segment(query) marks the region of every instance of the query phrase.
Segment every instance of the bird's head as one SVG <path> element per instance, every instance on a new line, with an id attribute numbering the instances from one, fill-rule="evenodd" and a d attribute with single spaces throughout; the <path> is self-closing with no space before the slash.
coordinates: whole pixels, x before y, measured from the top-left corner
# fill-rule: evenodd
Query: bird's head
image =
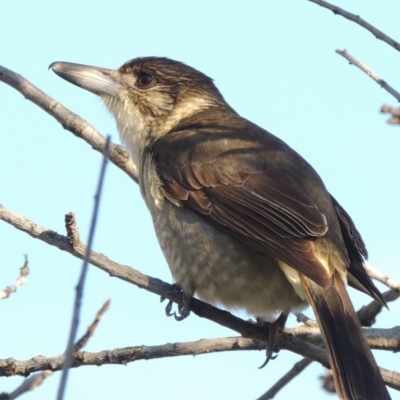
<path id="1" fill-rule="evenodd" d="M 151 57 L 133 59 L 115 70 L 64 62 L 54 62 L 49 67 L 59 76 L 74 84 L 100 96 L 115 118 L 121 139 L 132 154 L 135 162 L 139 162 L 144 148 L 168 133 L 183 120 L 199 112 L 212 107 L 228 107 L 220 93 L 209 77 L 193 68 L 179 62 L 165 58 Z"/>

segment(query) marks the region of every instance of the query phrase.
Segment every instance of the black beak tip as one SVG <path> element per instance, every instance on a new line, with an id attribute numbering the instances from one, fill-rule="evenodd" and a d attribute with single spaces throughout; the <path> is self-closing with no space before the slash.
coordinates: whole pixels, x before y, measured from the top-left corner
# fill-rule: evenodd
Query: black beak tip
<path id="1" fill-rule="evenodd" d="M 54 67 L 55 69 L 56 67 L 59 62 L 53 62 L 48 66 L 48 70 L 50 70 L 50 69 L 54 71 Z"/>

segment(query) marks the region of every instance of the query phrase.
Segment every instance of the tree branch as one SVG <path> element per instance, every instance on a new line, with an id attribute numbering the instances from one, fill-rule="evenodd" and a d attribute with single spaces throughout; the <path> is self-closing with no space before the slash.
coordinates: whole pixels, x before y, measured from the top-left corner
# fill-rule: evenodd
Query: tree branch
<path id="1" fill-rule="evenodd" d="M 73 368 L 84 366 L 98 366 L 112 364 L 116 364 L 123 365 L 134 361 L 155 359 L 188 355 L 196 356 L 202 354 L 230 351 L 264 350 L 266 346 L 261 342 L 256 342 L 252 339 L 240 337 L 232 337 L 228 338 L 202 339 L 194 342 L 178 343 L 168 343 L 163 345 L 153 346 L 140 346 L 120 348 L 92 353 L 90 352 L 78 352 L 74 354 L 71 366 Z M 63 356 L 53 357 L 36 356 L 29 360 L 24 361 L 16 360 L 11 358 L 0 361 L 0 376 L 5 376 L 20 375 L 25 376 L 31 373 L 44 370 L 56 371 L 61 369 L 64 358 Z M 382 374 L 387 377 L 385 382 L 400 391 L 400 373 L 381 368 Z M 295 342 L 300 340 L 294 337 Z"/>
<path id="2" fill-rule="evenodd" d="M 258 398 L 258 400 L 268 400 L 274 398 L 279 391 L 290 382 L 303 371 L 306 367 L 312 363 L 312 359 L 304 358 L 298 362 L 294 364 L 294 366 L 273 385 L 268 391 Z"/>
<path id="3" fill-rule="evenodd" d="M 42 371 L 31 376 L 24 380 L 20 386 L 11 393 L 0 393 L 0 400 L 12 400 L 27 392 L 35 389 L 42 384 L 45 379 L 52 375 L 55 369 L 47 368 L 48 363 L 43 363 L 41 368 L 36 368 L 30 371 L 27 365 L 30 365 L 30 361 L 35 360 L 33 363 L 37 366 L 40 362 L 40 355 L 30 360 L 21 363 L 17 361 L 15 365 L 14 359 L 0 360 L 0 376 L 12 376 L 7 374 L 27 376 L 34 372 Z M 107 300 L 96 315 L 95 319 L 81 338 L 75 343 L 74 348 L 76 352 L 83 348 L 88 342 L 97 328 L 101 318 L 109 308 L 110 304 L 110 300 Z M 26 372 L 21 374 L 12 372 L 17 365 L 24 365 Z M 56 358 L 60 363 L 57 369 L 62 369 L 65 358 L 65 356 L 63 355 Z M 4 367 L 4 371 L 2 371 L 2 367 Z"/>
<path id="4" fill-rule="evenodd" d="M 293 314 L 296 316 L 297 321 L 302 323 L 307 326 L 312 327 L 318 327 L 318 325 L 316 321 L 308 317 L 308 316 L 301 312 L 297 312 Z"/>
<path id="5" fill-rule="evenodd" d="M 383 307 L 382 304 L 374 300 L 367 305 L 362 307 L 357 313 L 361 324 L 366 327 L 371 326 L 375 323 L 375 318 L 381 311 Z M 392 289 L 382 294 L 387 304 L 388 302 L 394 301 L 400 297 L 400 292 L 396 290 Z"/>
<path id="6" fill-rule="evenodd" d="M 332 11 L 335 15 L 339 15 L 361 26 L 365 29 L 372 33 L 376 38 L 385 42 L 391 46 L 398 51 L 400 51 L 400 43 L 399 43 L 363 19 L 359 15 L 353 14 L 339 7 L 322 0 L 308 0 L 320 6 L 328 9 Z"/>
<path id="7" fill-rule="evenodd" d="M 132 268 L 117 263 L 98 253 L 92 251 L 89 262 L 110 274 L 151 292 L 173 301 L 179 304 L 182 300 L 181 293 L 173 286 L 154 278 L 147 276 Z M 79 258 L 83 257 L 85 253 L 85 246 L 75 236 L 75 244 L 73 248 L 65 236 L 60 235 L 8 210 L 0 204 L 0 219 L 27 233 L 33 237 L 44 241 L 49 244 L 57 247 Z M 267 342 L 269 337 L 266 329 L 236 317 L 229 313 L 218 309 L 197 299 L 192 299 L 191 309 L 198 316 L 206 318 L 235 331 L 245 337 Z M 328 361 L 325 350 L 299 338 L 304 338 L 311 342 L 322 343 L 318 328 L 305 327 L 286 328 L 283 334 L 282 348 L 312 359 L 328 367 Z M 393 328 L 389 330 L 366 330 L 366 336 L 371 338 L 374 347 L 382 349 L 398 350 L 400 346 L 400 328 Z M 15 369 L 15 363 L 12 359 L 5 365 L 0 375 L 6 374 Z M 390 378 L 393 373 L 387 372 L 390 382 L 397 382 L 397 378 Z M 69 229 L 71 229 L 71 217 L 68 213 L 67 218 Z"/>
<path id="8" fill-rule="evenodd" d="M 84 366 L 96 366 L 112 364 L 126 364 L 134 361 L 155 359 L 188 355 L 195 356 L 212 352 L 236 351 L 241 350 L 265 350 L 265 345 L 261 342 L 256 342 L 251 339 L 240 337 L 233 337 L 229 338 L 203 339 L 197 341 L 184 343 L 168 343 L 164 345 L 152 346 L 140 346 L 120 348 L 92 353 L 90 352 L 78 352 L 74 354 L 71 366 L 73 368 Z M 63 355 L 55 357 L 48 357 L 38 356 L 26 361 L 21 361 L 13 359 L 0 360 L 0 376 L 18 375 L 26 376 L 31 373 L 43 370 L 49 370 L 56 371 L 62 369 Z"/>
<path id="9" fill-rule="evenodd" d="M 24 97 L 32 102 L 54 118 L 66 129 L 73 133 L 77 137 L 84 140 L 94 149 L 103 154 L 107 139 L 99 133 L 93 126 L 39 89 L 22 76 L 0 65 L 0 80 L 12 87 L 21 93 Z M 122 146 L 110 142 L 109 157 L 110 161 L 123 171 L 137 183 L 138 181 L 138 168 L 132 161 L 129 155 Z"/>
<path id="10" fill-rule="evenodd" d="M 376 349 L 396 352 L 400 351 L 400 326 L 395 326 L 395 327 L 386 329 L 378 328 L 363 328 L 363 333 L 368 343 L 372 349 Z M 318 327 L 313 327 L 303 325 L 292 328 L 287 327 L 284 331 L 288 334 L 320 347 L 323 347 L 323 340 Z"/>
<path id="11" fill-rule="evenodd" d="M 382 283 L 394 291 L 398 291 L 400 295 L 400 283 L 397 282 L 391 278 L 385 275 L 376 269 L 374 268 L 369 264 L 365 264 L 365 268 L 372 279 L 374 279 Z"/>
<path id="12" fill-rule="evenodd" d="M 398 92 L 385 81 L 380 78 L 376 73 L 367 66 L 355 58 L 345 50 L 341 50 L 337 49 L 335 52 L 342 56 L 349 61 L 350 64 L 354 65 L 360 69 L 373 79 L 379 85 L 393 96 L 400 102 L 400 93 Z M 311 1 L 313 0 L 308 0 Z"/>
<path id="13" fill-rule="evenodd" d="M 110 137 L 108 136 L 103 154 L 96 192 L 94 198 L 94 202 L 91 220 L 88 240 L 84 256 L 80 275 L 78 283 L 75 289 L 75 297 L 72 320 L 70 330 L 68 342 L 66 350 L 64 354 L 64 364 L 57 396 L 57 400 L 63 400 L 65 393 L 66 386 L 69 373 L 69 369 L 72 362 L 72 357 L 77 344 L 74 344 L 78 328 L 86 278 L 89 265 L 89 258 L 93 243 L 100 205 L 102 191 L 104 184 L 106 168 L 109 156 Z M 66 224 L 72 231 L 72 226 L 68 223 L 66 215 Z M 79 343 L 85 343 L 83 341 Z"/>
<path id="14" fill-rule="evenodd" d="M 26 281 L 29 273 L 28 260 L 27 255 L 24 255 L 25 259 L 24 265 L 20 268 L 20 274 L 19 276 L 11 286 L 7 287 L 3 290 L 0 291 L 0 300 L 2 300 L 8 298 L 11 294 L 12 293 L 16 292 L 17 288 L 23 285 Z"/>

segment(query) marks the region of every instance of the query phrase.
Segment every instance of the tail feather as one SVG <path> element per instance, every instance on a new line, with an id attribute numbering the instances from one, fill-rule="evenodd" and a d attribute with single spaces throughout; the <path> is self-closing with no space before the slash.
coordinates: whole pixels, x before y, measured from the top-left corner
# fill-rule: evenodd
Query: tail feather
<path id="1" fill-rule="evenodd" d="M 338 395 L 341 399 L 350 400 L 390 400 L 390 396 L 383 381 L 378 367 L 364 336 L 358 319 L 344 284 L 337 270 L 332 277 L 332 283 L 328 288 L 323 288 L 306 278 L 302 277 L 302 283 L 305 288 L 319 324 L 326 348 L 328 353 Z"/>

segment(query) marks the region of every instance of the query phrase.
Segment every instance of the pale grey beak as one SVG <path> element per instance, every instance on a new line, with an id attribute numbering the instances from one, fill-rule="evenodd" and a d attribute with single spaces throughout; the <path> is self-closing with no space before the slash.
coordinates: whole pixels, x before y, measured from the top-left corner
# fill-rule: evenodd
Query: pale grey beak
<path id="1" fill-rule="evenodd" d="M 116 97 L 118 89 L 122 86 L 113 78 L 113 74 L 117 71 L 98 67 L 72 63 L 66 62 L 54 62 L 48 67 L 51 69 L 58 75 L 69 82 L 89 91 L 100 96 L 109 96 Z"/>

